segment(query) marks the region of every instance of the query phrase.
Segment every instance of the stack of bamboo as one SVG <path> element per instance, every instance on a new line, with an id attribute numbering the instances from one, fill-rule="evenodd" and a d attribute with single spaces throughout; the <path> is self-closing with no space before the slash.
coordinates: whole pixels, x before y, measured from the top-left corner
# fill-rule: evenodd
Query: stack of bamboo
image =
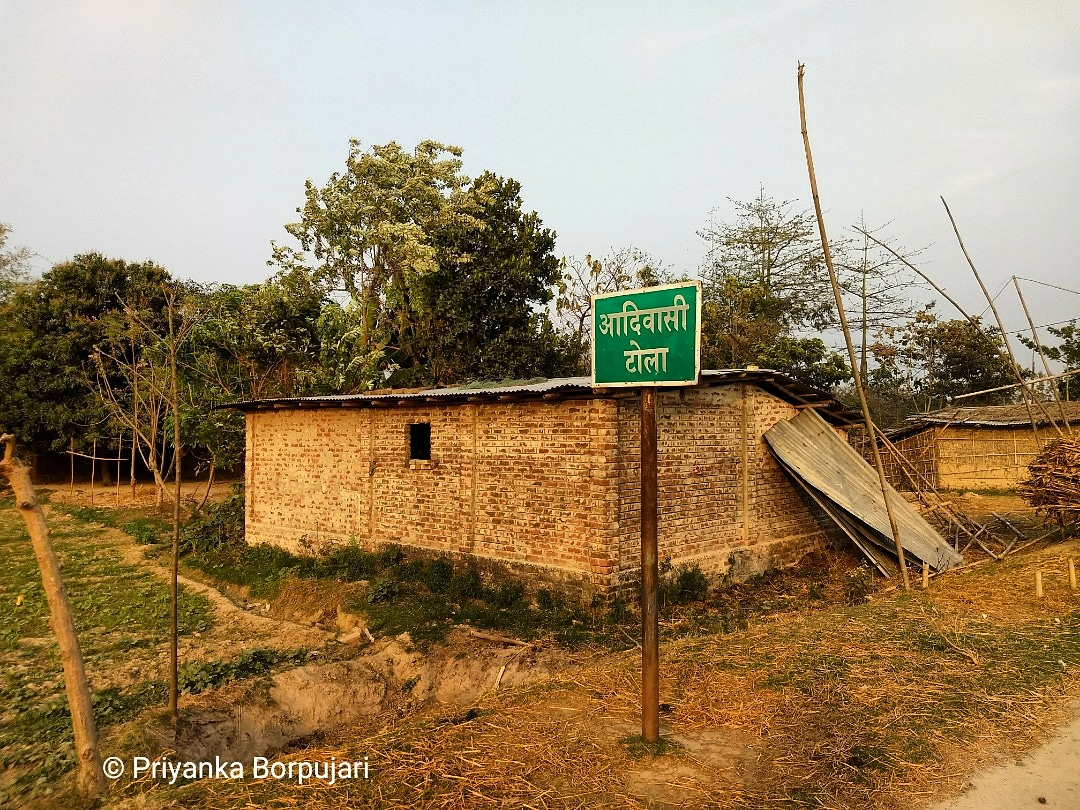
<path id="1" fill-rule="evenodd" d="M 1019 492 L 1026 501 L 1049 518 L 1054 518 L 1063 523 L 1080 516 L 1080 441 L 1069 439 L 1057 439 L 1047 444 L 1029 467 L 1030 477 L 1019 484 Z"/>

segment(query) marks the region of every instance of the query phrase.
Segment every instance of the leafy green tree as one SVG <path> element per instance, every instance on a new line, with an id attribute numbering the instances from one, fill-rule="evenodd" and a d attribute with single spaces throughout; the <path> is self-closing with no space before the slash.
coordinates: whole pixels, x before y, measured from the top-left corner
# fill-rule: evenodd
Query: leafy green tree
<path id="1" fill-rule="evenodd" d="M 345 172 L 333 175 L 322 189 L 308 181 L 301 221 L 286 228 L 300 243 L 301 251 L 275 245 L 274 260 L 280 267 L 309 271 L 314 281 L 345 292 L 349 299 L 340 312 L 329 313 L 323 319 L 334 378 L 340 380 L 367 373 L 366 386 L 453 382 L 473 377 L 528 376 L 566 367 L 566 348 L 542 310 L 557 276 L 553 233 L 543 227 L 537 214 L 523 212 L 518 182 L 485 173 L 471 182 L 461 173 L 460 149 L 425 140 L 409 154 L 394 143 L 364 151 L 352 140 Z M 344 346 L 360 361 L 344 364 Z"/>
<path id="2" fill-rule="evenodd" d="M 401 331 L 409 327 L 411 282 L 438 269 L 437 251 L 432 238 L 435 232 L 459 216 L 468 216 L 453 205 L 468 181 L 461 173 L 461 148 L 424 140 L 410 154 L 393 142 L 364 151 L 359 141 L 351 139 L 344 173 L 334 173 L 322 188 L 307 180 L 300 222 L 285 226 L 303 250 L 274 245 L 274 261 L 285 269 L 308 268 L 316 281 L 346 292 L 361 312 L 361 343 L 365 348 L 376 341 L 392 320 Z"/>
<path id="3" fill-rule="evenodd" d="M 883 388 L 909 393 L 922 410 L 945 406 L 952 397 L 1012 384 L 1014 378 L 999 331 L 995 328 L 977 329 L 966 320 L 940 320 L 928 306 L 904 326 L 884 330 L 889 340 L 875 344 L 872 348 L 878 366 L 871 374 L 872 383 Z M 1009 400 L 1014 395 L 1011 389 L 965 400 L 965 405 L 991 404 Z"/>
<path id="4" fill-rule="evenodd" d="M 851 378 L 851 371 L 843 356 L 837 352 L 829 350 L 821 338 L 798 338 L 781 335 L 772 343 L 759 353 L 759 361 L 763 366 L 784 372 L 805 383 L 823 390 L 829 391 Z"/>
<path id="5" fill-rule="evenodd" d="M 1054 346 L 1043 345 L 1042 349 L 1047 358 L 1060 363 L 1068 370 L 1080 370 L 1080 331 L 1077 327 L 1077 321 L 1073 320 L 1064 325 L 1047 327 L 1048 331 L 1061 342 Z M 1080 389 L 1077 375 L 1069 375 L 1059 380 L 1057 384 L 1060 398 L 1069 401 L 1076 400 Z M 1036 349 L 1035 342 L 1020 335 L 1021 342 L 1030 349 Z"/>
<path id="6" fill-rule="evenodd" d="M 477 177 L 454 202 L 458 215 L 432 235 L 439 267 L 416 282 L 413 302 L 415 313 L 409 332 L 395 330 L 392 341 L 401 347 L 414 346 L 413 352 L 399 351 L 399 363 L 405 372 L 411 358 L 413 374 L 401 376 L 404 382 L 411 376 L 423 382 L 448 383 L 480 378 L 493 379 L 556 375 L 569 369 L 564 346 L 543 308 L 552 298 L 552 289 L 558 278 L 559 264 L 554 254 L 555 232 L 545 228 L 536 212 L 523 212 L 519 182 L 486 172 Z"/>
<path id="7" fill-rule="evenodd" d="M 263 283 L 243 286 L 221 285 L 200 295 L 199 305 L 202 312 L 182 361 L 189 370 L 186 376 L 197 380 L 208 399 L 218 402 L 307 394 L 312 386 L 320 353 L 319 320 L 326 302 L 326 290 L 304 271 L 284 271 Z"/>
<path id="8" fill-rule="evenodd" d="M 136 337 L 128 334 L 124 316 L 125 302 L 146 312 L 148 319 L 160 326 L 164 307 L 162 285 L 171 281 L 166 271 L 152 262 L 130 263 L 89 252 L 53 267 L 35 282 L 20 287 L 1 309 L 5 329 L 0 330 L 0 374 L 6 383 L 0 389 L 0 426 L 18 434 L 24 446 L 39 452 L 51 449 L 65 449 L 74 437 L 77 449 L 88 450 L 93 438 L 115 438 L 116 432 L 110 425 L 107 412 L 89 384 L 95 373 L 92 358 L 96 348 L 106 344 L 128 346 Z M 114 377 L 113 383 L 122 388 L 123 381 Z"/>

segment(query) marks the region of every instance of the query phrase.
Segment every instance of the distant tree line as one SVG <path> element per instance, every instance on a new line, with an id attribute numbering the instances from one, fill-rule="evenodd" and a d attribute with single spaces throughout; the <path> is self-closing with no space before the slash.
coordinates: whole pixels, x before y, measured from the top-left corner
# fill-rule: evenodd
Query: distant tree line
<path id="1" fill-rule="evenodd" d="M 184 445 L 218 471 L 235 465 L 243 452 L 243 423 L 238 414 L 215 405 L 241 400 L 360 392 L 377 388 L 445 385 L 473 381 L 588 374 L 591 294 L 673 282 L 687 277 L 631 246 L 598 257 L 556 257 L 555 233 L 524 207 L 519 182 L 486 171 L 473 179 L 463 176 L 460 149 L 425 140 L 410 152 L 393 143 L 364 150 L 353 140 L 344 168 L 321 185 L 307 182 L 298 221 L 285 226 L 296 245 L 272 245 L 272 276 L 262 284 L 206 286 L 175 278 L 152 261 L 134 263 L 88 252 L 56 265 L 35 280 L 27 275 L 29 252 L 8 247 L 9 227 L 0 225 L 0 432 L 11 431 L 32 451 L 87 450 L 95 439 L 110 443 L 120 434 L 162 484 L 173 460 L 172 419 L 179 418 Z M 713 217 L 699 233 L 708 248 L 697 274 L 703 285 L 703 367 L 779 369 L 809 384 L 842 393 L 851 373 L 847 364 L 821 337 L 838 323 L 812 218 L 789 201 L 775 201 L 762 190 L 753 201 L 733 201 L 735 218 Z M 1009 384 L 1013 379 L 988 339 L 962 320 L 941 320 L 900 264 L 854 237 L 833 247 L 841 266 L 849 317 L 881 418 L 886 423 L 964 392 Z M 1063 339 L 1052 356 L 1076 364 L 1080 339 L 1073 325 L 1054 333 Z M 179 393 L 175 409 L 168 400 L 173 376 Z"/>

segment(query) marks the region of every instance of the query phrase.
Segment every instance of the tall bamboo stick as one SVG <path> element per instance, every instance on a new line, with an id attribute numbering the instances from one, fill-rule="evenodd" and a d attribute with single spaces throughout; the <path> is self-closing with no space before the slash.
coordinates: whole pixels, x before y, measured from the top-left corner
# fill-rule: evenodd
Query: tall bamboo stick
<path id="1" fill-rule="evenodd" d="M 803 86 L 804 64 L 798 63 L 798 87 L 801 130 L 820 238 L 851 365 L 852 372 L 874 460 L 895 546 L 905 591 L 909 591 L 911 586 L 898 526 L 889 497 L 889 489 L 876 438 L 877 434 L 869 409 L 859 370 L 858 358 L 855 351 L 829 246 L 818 191 L 807 128 Z"/>
<path id="2" fill-rule="evenodd" d="M 1039 435 L 1035 417 L 1031 407 L 1032 402 L 1037 405 L 1046 419 L 1059 435 L 1064 438 L 1056 423 L 1047 411 L 1036 399 L 1030 386 L 1026 385 L 1021 371 L 1016 361 L 1014 353 L 1002 320 L 993 299 L 990 295 L 967 250 L 950 209 L 943 196 L 940 198 L 944 206 L 963 254 L 979 285 L 994 316 L 1002 337 L 1008 356 L 1010 367 L 1017 379 L 1022 384 L 1021 388 L 1024 396 L 1024 403 L 1030 419 L 1037 446 L 1039 442 Z"/>
<path id="3" fill-rule="evenodd" d="M 914 272 L 930 285 L 933 289 L 955 308 L 960 315 L 980 334 L 981 334 L 1000 356 L 1007 362 L 1017 381 L 1016 386 L 1026 390 L 1030 384 L 1022 376 L 1016 372 L 1015 365 L 1011 357 L 990 339 L 977 320 L 967 313 L 962 306 L 931 278 L 923 271 L 886 243 L 878 239 L 868 232 L 859 228 L 855 228 L 858 232 L 862 233 L 891 254 L 906 267 Z"/>
<path id="4" fill-rule="evenodd" d="M 1045 373 L 1048 378 L 1052 376 L 1047 359 L 1038 336 L 1036 327 L 1031 316 L 1017 278 L 1014 274 L 1012 280 L 1030 329 L 1035 346 L 1040 358 Z M 1056 385 L 1052 385 L 1051 390 L 1063 423 L 1068 433 L 1072 436 L 1072 429 L 1058 393 Z"/>

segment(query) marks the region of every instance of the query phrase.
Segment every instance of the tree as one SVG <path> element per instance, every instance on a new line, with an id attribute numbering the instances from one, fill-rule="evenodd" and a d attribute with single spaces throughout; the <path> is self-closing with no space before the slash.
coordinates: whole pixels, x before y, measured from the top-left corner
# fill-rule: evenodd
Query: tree
<path id="1" fill-rule="evenodd" d="M 198 383 L 205 399 L 215 402 L 303 395 L 311 388 L 320 350 L 318 322 L 326 302 L 326 288 L 302 270 L 282 271 L 262 284 L 239 286 L 225 284 L 201 294 L 198 305 L 202 312 L 182 360 L 188 381 Z"/>
<path id="2" fill-rule="evenodd" d="M 321 189 L 308 180 L 305 186 L 305 205 L 297 210 L 302 220 L 285 228 L 299 242 L 303 252 L 275 245 L 273 261 L 285 269 L 308 268 L 315 280 L 344 291 L 361 310 L 361 345 L 365 348 L 377 340 L 379 328 L 385 329 L 387 320 L 397 321 L 399 329 L 408 327 L 411 282 L 436 270 L 438 265 L 432 234 L 465 212 L 458 212 L 452 204 L 468 181 L 461 173 L 461 148 L 423 140 L 410 155 L 393 142 L 363 152 L 359 141 L 351 140 L 344 174 L 334 173 Z M 309 268 L 306 254 L 315 261 Z"/>
<path id="3" fill-rule="evenodd" d="M 128 302 L 147 312 L 148 319 L 160 326 L 163 307 L 162 284 L 171 281 L 166 271 L 152 262 L 131 263 L 90 252 L 56 265 L 32 284 L 23 285 L 1 308 L 5 329 L 0 330 L 0 372 L 6 384 L 0 388 L 0 426 L 19 435 L 24 446 L 36 452 L 65 449 L 74 436 L 77 449 L 88 450 L 93 439 L 115 437 L 108 424 L 108 415 L 88 382 L 95 374 L 92 357 L 97 346 L 130 342 L 125 332 L 124 303 Z M 114 385 L 123 385 L 119 379 L 113 378 Z"/>
<path id="4" fill-rule="evenodd" d="M 1048 331 L 1062 342 L 1055 346 L 1042 345 L 1042 349 L 1048 359 L 1061 363 L 1067 371 L 1080 369 L 1080 331 L 1077 327 L 1077 321 L 1073 320 L 1062 326 L 1053 326 L 1047 327 Z M 1062 399 L 1068 401 L 1076 399 L 1080 388 L 1074 375 L 1064 377 L 1057 382 L 1059 394 Z M 1020 335 L 1021 342 L 1030 349 L 1036 349 L 1035 342 Z"/>
<path id="5" fill-rule="evenodd" d="M 846 364 L 837 354 L 828 352 L 819 338 L 800 336 L 800 332 L 822 330 L 834 322 L 832 291 L 828 282 L 814 218 L 807 212 L 792 212 L 793 201 L 778 202 L 761 190 L 757 199 L 748 202 L 732 201 L 737 211 L 734 222 L 713 222 L 699 233 L 710 245 L 700 272 L 703 284 L 702 320 L 703 324 L 702 344 L 703 366 L 719 368 L 738 368 L 753 364 L 781 369 L 812 385 L 847 378 Z M 837 245 L 833 251 L 842 256 L 843 245 Z"/>
<path id="6" fill-rule="evenodd" d="M 343 291 L 349 298 L 343 309 L 324 319 L 324 325 L 360 359 L 359 367 L 368 373 L 367 388 L 387 380 L 392 385 L 443 383 L 474 377 L 519 376 L 551 372 L 566 365 L 566 351 L 541 308 L 550 298 L 557 274 L 553 232 L 544 228 L 537 214 L 523 212 L 519 182 L 486 172 L 471 182 L 461 174 L 460 149 L 424 140 L 410 155 L 393 142 L 365 152 L 352 140 L 345 173 L 333 175 L 322 189 L 308 182 L 301 221 L 286 228 L 300 243 L 301 251 L 275 246 L 274 261 L 285 269 L 304 269 L 315 281 Z"/>
<path id="7" fill-rule="evenodd" d="M 927 410 L 937 405 L 942 408 L 954 396 L 1012 384 L 1015 380 L 999 331 L 994 328 L 978 329 L 966 320 L 938 320 L 929 305 L 903 327 L 884 330 L 891 341 L 876 344 L 871 348 L 879 366 L 871 375 L 877 386 L 911 394 L 922 409 Z M 966 400 L 966 405 L 990 404 L 1005 401 L 1016 393 L 1011 389 Z"/>
<path id="8" fill-rule="evenodd" d="M 158 505 L 163 504 L 168 470 L 173 470 L 175 480 L 179 481 L 183 445 L 179 439 L 183 418 L 179 390 L 178 358 L 181 344 L 187 341 L 200 316 L 197 310 L 197 299 L 185 284 L 163 282 L 160 289 L 162 309 L 142 308 L 123 301 L 123 324 L 115 327 L 111 338 L 94 347 L 92 358 L 94 370 L 91 387 L 108 416 L 110 424 L 132 435 L 134 449 L 153 475 L 158 488 Z M 189 404 L 189 410 L 196 410 L 200 404 Z M 171 445 L 171 456 L 166 452 Z"/>
<path id="9" fill-rule="evenodd" d="M 576 349 L 578 370 L 583 374 L 590 373 L 591 310 L 591 296 L 675 282 L 675 276 L 657 260 L 644 251 L 632 246 L 611 252 L 598 260 L 588 253 L 584 258 L 564 257 L 560 262 L 555 311 L 559 330 L 567 335 Z"/>
<path id="10" fill-rule="evenodd" d="M 915 258 L 920 251 L 910 251 L 897 256 L 882 249 L 870 237 L 885 228 L 867 229 L 864 218 L 860 217 L 859 225 L 853 227 L 857 241 L 841 254 L 842 262 L 838 267 L 841 287 L 851 304 L 846 305 L 851 329 L 860 335 L 859 350 L 859 366 L 861 376 L 868 379 L 871 336 L 883 329 L 913 317 L 920 305 L 912 299 L 912 292 L 923 287 L 902 263 Z"/>
<path id="11" fill-rule="evenodd" d="M 11 232 L 10 226 L 0 222 L 0 304 L 8 300 L 18 288 L 29 276 L 28 262 L 31 256 L 30 251 L 26 248 L 7 248 L 6 244 Z"/>

